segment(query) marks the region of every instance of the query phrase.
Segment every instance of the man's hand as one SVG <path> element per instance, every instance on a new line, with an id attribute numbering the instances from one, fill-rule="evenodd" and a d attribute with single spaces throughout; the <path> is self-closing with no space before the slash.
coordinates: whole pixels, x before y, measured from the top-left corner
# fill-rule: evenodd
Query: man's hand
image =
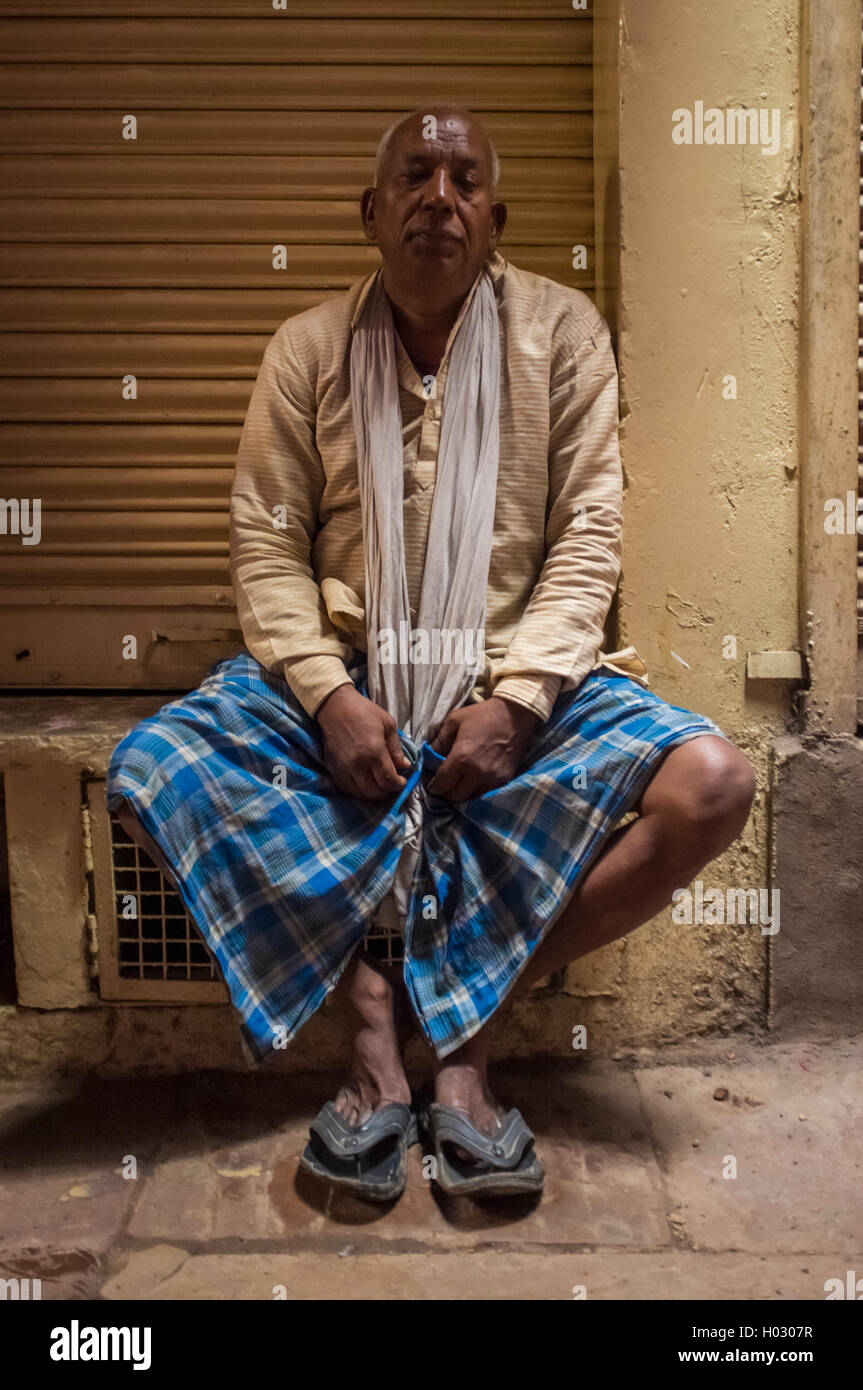
<path id="1" fill-rule="evenodd" d="M 523 758 L 533 733 L 542 721 L 538 714 L 505 698 L 492 696 L 486 700 L 455 709 L 446 719 L 431 746 L 436 751 L 447 756 L 427 787 L 428 792 L 455 802 L 465 801 L 510 782 Z"/>
<path id="2" fill-rule="evenodd" d="M 315 716 L 322 732 L 325 764 L 334 784 L 344 793 L 365 800 L 380 801 L 393 798 L 407 783 L 401 772 L 411 766 L 402 748 L 395 721 L 386 711 L 364 696 L 351 684 L 344 683 L 329 694 L 318 708 Z"/>

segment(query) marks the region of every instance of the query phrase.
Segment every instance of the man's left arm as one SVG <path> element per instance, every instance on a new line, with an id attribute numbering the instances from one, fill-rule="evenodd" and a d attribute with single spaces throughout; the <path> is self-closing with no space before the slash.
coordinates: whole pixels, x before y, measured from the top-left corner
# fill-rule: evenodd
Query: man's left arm
<path id="1" fill-rule="evenodd" d="M 622 516 L 622 478 L 618 432 L 618 375 L 608 327 L 597 311 L 595 324 L 575 352 L 553 376 L 550 390 L 549 503 L 546 527 L 546 559 L 530 599 L 494 679 L 493 693 L 534 710 L 544 722 L 548 717 L 565 677 L 573 689 L 590 670 L 602 643 L 603 629 L 620 571 Z"/>
<path id="2" fill-rule="evenodd" d="M 565 677 L 575 686 L 593 666 L 620 569 L 622 514 L 622 479 L 618 431 L 618 375 L 608 327 L 597 311 L 594 325 L 567 361 L 553 374 L 550 388 L 549 499 L 546 527 L 546 558 L 536 585 L 497 674 L 490 699 L 452 711 L 432 746 L 448 755 L 428 789 L 453 801 L 465 800 L 512 780 L 537 727 L 548 718 Z"/>

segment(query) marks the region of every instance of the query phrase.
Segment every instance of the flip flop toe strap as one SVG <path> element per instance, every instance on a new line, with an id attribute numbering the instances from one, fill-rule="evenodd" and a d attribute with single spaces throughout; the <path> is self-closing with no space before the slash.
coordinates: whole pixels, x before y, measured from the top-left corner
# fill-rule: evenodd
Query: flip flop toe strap
<path id="1" fill-rule="evenodd" d="M 518 1110 L 514 1109 L 507 1114 L 498 1130 L 492 1136 L 486 1136 L 474 1126 L 463 1112 L 434 1102 L 428 1109 L 435 1139 L 438 1144 L 445 1142 L 455 1144 L 494 1169 L 515 1170 L 534 1141 L 534 1136 Z"/>
<path id="2" fill-rule="evenodd" d="M 348 1126 L 331 1101 L 327 1101 L 310 1126 L 311 1133 L 317 1136 L 336 1157 L 344 1159 L 361 1156 L 389 1137 L 408 1140 L 411 1124 L 411 1111 L 408 1105 L 396 1102 L 385 1105 L 360 1126 Z"/>

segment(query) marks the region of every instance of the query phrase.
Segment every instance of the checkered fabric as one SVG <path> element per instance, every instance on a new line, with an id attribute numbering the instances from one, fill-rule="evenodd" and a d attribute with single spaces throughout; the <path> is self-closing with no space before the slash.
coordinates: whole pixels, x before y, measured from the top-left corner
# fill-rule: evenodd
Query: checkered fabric
<path id="1" fill-rule="evenodd" d="M 219 963 L 252 1052 L 259 1059 L 294 1036 L 332 990 L 391 886 L 404 838 L 404 802 L 419 778 L 424 786 L 444 759 L 429 746 L 400 738 L 412 765 L 405 788 L 388 804 L 349 799 L 335 788 L 324 765 L 318 728 L 283 682 L 243 652 L 215 665 L 200 687 L 137 725 L 114 750 L 106 795 L 111 811 L 125 801 L 158 847 L 179 886 L 187 909 Z M 723 735 L 712 721 L 670 705 L 626 677 L 601 669 L 590 672 L 577 689 L 558 696 L 549 719 L 537 731 L 521 769 L 509 784 L 459 805 L 424 793 L 425 819 L 405 930 L 405 979 L 421 1027 L 440 1058 L 468 1040 L 495 1012 L 618 821 L 637 802 L 666 750 L 701 734 Z M 360 693 L 367 694 L 365 658 L 347 668 Z"/>

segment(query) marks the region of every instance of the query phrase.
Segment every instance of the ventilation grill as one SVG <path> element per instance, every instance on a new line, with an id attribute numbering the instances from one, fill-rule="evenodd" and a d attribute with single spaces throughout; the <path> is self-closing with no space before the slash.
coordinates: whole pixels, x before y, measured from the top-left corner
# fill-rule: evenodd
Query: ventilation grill
<path id="1" fill-rule="evenodd" d="M 175 888 L 141 848 L 134 844 L 118 821 L 106 811 L 104 781 L 88 782 L 87 795 L 93 879 L 93 901 L 98 946 L 97 965 L 100 997 L 107 1000 L 160 1003 L 173 1002 L 203 1003 L 229 1000 L 220 971 L 198 929 L 190 919 Z"/>
<path id="2" fill-rule="evenodd" d="M 133 842 L 116 818 L 110 815 L 114 898 L 114 916 L 117 944 L 118 973 L 121 979 L 172 981 L 215 981 L 219 979 L 218 969 L 200 933 L 186 912 L 180 897 L 145 852 Z"/>
<path id="3" fill-rule="evenodd" d="M 193 980 L 220 980 L 220 971 L 201 934 L 186 912 L 179 895 L 145 852 L 129 836 L 115 816 L 110 816 L 115 917 L 119 974 L 122 979 Z M 388 964 L 402 963 L 404 959 L 404 939 L 390 923 L 375 921 L 367 934 L 364 947 L 372 957 Z"/>
<path id="4" fill-rule="evenodd" d="M 404 942 L 403 937 L 395 932 L 387 925 L 374 922 L 367 935 L 365 941 L 365 947 L 369 955 L 383 963 L 390 964 L 399 964 L 404 962 Z"/>
<path id="5" fill-rule="evenodd" d="M 87 786 L 95 913 L 98 943 L 99 996 L 107 1000 L 149 1002 L 224 1002 L 229 998 L 219 970 L 201 934 L 188 915 L 175 888 L 145 852 L 131 840 L 119 822 L 105 808 L 105 781 L 92 781 Z M 371 927 L 365 943 L 369 955 L 385 964 L 402 964 L 405 944 L 393 916 L 382 911 Z"/>

